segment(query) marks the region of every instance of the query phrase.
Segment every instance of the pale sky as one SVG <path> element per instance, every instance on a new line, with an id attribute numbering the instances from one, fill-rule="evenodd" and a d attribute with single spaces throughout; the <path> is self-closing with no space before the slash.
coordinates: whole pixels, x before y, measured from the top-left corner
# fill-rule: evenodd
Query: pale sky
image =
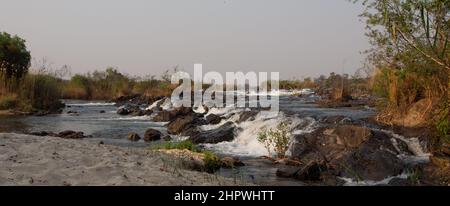
<path id="1" fill-rule="evenodd" d="M 345 64 L 344 72 L 351 73 L 362 66 L 364 56 L 359 53 L 370 46 L 364 34 L 364 24 L 357 15 L 363 10 L 360 5 L 352 4 L 345 0 L 126 0 L 41 0 L 37 1 L 23 0 L 0 0 L 0 31 L 16 34 L 27 40 L 27 46 L 35 59 L 46 58 L 56 66 L 69 65 L 74 73 L 83 73 L 112 66 L 118 67 L 121 72 L 135 75 L 154 74 L 159 75 L 165 70 L 177 65 L 185 71 L 192 72 L 195 63 L 202 63 L 204 70 L 224 72 L 241 71 L 279 71 L 282 79 L 288 79 L 327 74 L 333 71 L 341 73 Z"/>

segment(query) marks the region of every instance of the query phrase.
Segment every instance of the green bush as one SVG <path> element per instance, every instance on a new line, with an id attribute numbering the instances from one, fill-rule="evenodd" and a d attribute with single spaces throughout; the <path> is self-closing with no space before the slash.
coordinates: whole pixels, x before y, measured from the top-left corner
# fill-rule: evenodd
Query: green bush
<path id="1" fill-rule="evenodd" d="M 271 155 L 271 151 L 275 151 L 276 154 L 278 158 L 284 158 L 286 155 L 286 153 L 289 148 L 291 138 L 291 134 L 289 131 L 288 126 L 285 122 L 280 122 L 275 129 L 262 129 L 262 131 L 258 133 L 258 137 L 257 138 L 259 142 L 263 143 L 265 147 L 268 151 L 269 155 Z"/>
<path id="2" fill-rule="evenodd" d="M 220 158 L 215 154 L 210 151 L 204 151 L 202 152 L 205 156 L 203 160 L 205 165 L 204 164 L 204 168 L 205 172 L 212 173 L 216 172 L 217 171 L 221 168 L 222 163 Z"/>

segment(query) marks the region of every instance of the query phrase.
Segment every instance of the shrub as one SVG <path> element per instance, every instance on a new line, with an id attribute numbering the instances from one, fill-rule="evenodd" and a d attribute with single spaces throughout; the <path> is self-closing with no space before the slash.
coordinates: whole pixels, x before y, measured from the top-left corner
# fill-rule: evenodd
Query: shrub
<path id="1" fill-rule="evenodd" d="M 0 110 L 13 109 L 17 106 L 18 102 L 17 97 L 16 95 L 6 95 L 2 97 L 0 97 Z"/>
<path id="2" fill-rule="evenodd" d="M 285 122 L 280 122 L 276 127 L 275 129 L 262 129 L 262 131 L 258 133 L 258 141 L 262 143 L 268 151 L 268 152 L 271 157 L 271 151 L 275 152 L 278 158 L 283 158 L 286 156 L 286 152 L 288 151 L 292 134 L 289 131 L 288 126 Z"/>
<path id="3" fill-rule="evenodd" d="M 48 110 L 55 111 L 64 106 L 59 99 L 61 96 L 60 85 L 58 81 L 55 77 L 45 74 L 28 74 L 24 79 L 21 85 L 20 90 L 20 96 L 22 100 L 29 102 L 34 109 L 43 110 Z"/>
<path id="4" fill-rule="evenodd" d="M 220 169 L 222 164 L 221 159 L 215 154 L 210 151 L 203 151 L 204 157 L 203 162 L 204 160 L 204 168 L 205 172 L 212 173 L 213 173 Z"/>

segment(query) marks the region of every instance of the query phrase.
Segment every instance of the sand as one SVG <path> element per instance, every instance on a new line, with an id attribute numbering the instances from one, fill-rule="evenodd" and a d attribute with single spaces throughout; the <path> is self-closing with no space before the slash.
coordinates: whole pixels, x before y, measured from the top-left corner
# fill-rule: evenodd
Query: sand
<path id="1" fill-rule="evenodd" d="M 106 185 L 110 186 L 117 185 L 181 186 L 200 185 L 230 185 L 241 184 L 229 179 L 214 175 L 183 169 L 175 164 L 171 156 L 142 148 L 120 147 L 109 145 L 100 144 L 96 141 L 88 139 L 78 140 L 63 139 L 56 137 L 42 137 L 20 134 L 0 133 L 0 185 L 33 185 L 78 186 L 93 185 L 97 186 Z"/>

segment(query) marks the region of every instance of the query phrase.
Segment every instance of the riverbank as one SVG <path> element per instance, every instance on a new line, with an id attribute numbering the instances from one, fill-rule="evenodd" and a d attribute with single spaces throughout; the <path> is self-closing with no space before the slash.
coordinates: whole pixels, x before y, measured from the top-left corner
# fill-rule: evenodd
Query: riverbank
<path id="1" fill-rule="evenodd" d="M 53 185 L 57 186 L 82 185 L 142 185 L 179 186 L 202 185 L 239 185 L 242 184 L 233 180 L 210 174 L 186 170 L 174 165 L 170 156 L 143 148 L 124 147 L 102 144 L 94 140 L 73 140 L 54 137 L 43 137 L 10 133 L 0 133 L 0 164 L 2 168 L 0 172 L 0 185 Z"/>

